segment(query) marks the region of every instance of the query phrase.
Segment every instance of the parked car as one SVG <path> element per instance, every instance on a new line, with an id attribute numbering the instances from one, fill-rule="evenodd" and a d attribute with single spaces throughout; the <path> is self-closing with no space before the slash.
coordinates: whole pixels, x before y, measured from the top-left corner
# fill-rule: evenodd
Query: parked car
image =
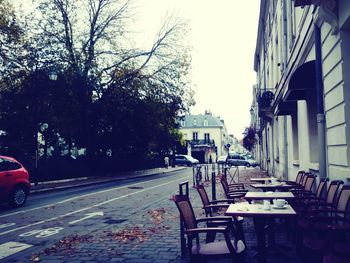
<path id="1" fill-rule="evenodd" d="M 235 155 L 229 155 L 226 162 L 227 162 L 227 164 L 234 166 L 243 166 L 250 167 L 251 165 L 249 161 L 242 156 L 238 154 L 233 154 Z"/>
<path id="2" fill-rule="evenodd" d="M 178 165 L 182 165 L 191 166 L 199 163 L 199 161 L 191 156 L 187 155 L 179 155 L 179 154 L 175 156 L 175 164 Z"/>
<path id="3" fill-rule="evenodd" d="M 0 202 L 7 201 L 11 205 L 16 207 L 23 206 L 25 203 L 30 190 L 29 174 L 22 164 L 15 159 L 11 157 L 5 156 L 0 156 Z"/>
<path id="4" fill-rule="evenodd" d="M 250 166 L 254 167 L 259 166 L 259 164 L 255 159 L 251 158 L 246 158 L 246 159 L 250 164 Z"/>
<path id="5" fill-rule="evenodd" d="M 227 159 L 227 155 L 221 155 L 223 156 L 219 156 L 217 160 L 217 163 L 220 164 L 225 164 Z"/>

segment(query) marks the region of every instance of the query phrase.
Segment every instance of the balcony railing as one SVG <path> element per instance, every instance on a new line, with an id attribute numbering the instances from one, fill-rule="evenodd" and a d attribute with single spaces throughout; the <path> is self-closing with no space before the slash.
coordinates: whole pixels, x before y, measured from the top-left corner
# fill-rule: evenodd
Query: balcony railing
<path id="1" fill-rule="evenodd" d="M 207 146 L 215 146 L 215 141 L 213 140 L 209 140 L 211 139 L 207 140 L 203 139 L 204 140 L 192 140 L 188 142 L 192 145 L 190 146 L 202 146 L 200 145 Z"/>

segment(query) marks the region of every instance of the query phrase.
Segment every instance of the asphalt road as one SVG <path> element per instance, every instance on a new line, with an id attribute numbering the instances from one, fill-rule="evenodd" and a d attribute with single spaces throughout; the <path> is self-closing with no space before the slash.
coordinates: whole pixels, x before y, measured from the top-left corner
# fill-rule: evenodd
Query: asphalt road
<path id="1" fill-rule="evenodd" d="M 9 209 L 5 207 L 0 207 L 0 262 L 15 262 L 42 261 L 42 251 L 46 248 L 51 248 L 58 242 L 68 236 L 92 236 L 104 229 L 108 229 L 111 225 L 121 227 L 127 224 L 143 224 L 142 217 L 138 223 L 138 216 L 153 207 L 157 207 L 157 203 L 161 200 L 168 200 L 178 190 L 178 183 L 192 179 L 192 169 L 187 169 L 150 177 L 119 182 L 112 182 L 86 187 L 47 193 L 30 196 L 25 207 L 17 209 Z M 41 255 L 39 259 L 35 255 Z M 92 257 L 90 261 L 96 261 Z M 81 262 L 85 261 L 80 258 Z"/>

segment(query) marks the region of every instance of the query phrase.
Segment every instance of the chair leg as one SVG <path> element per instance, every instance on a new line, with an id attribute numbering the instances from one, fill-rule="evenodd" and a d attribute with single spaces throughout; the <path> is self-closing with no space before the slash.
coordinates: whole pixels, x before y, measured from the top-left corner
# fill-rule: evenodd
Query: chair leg
<path id="1" fill-rule="evenodd" d="M 216 233 L 210 232 L 211 233 L 207 233 L 206 236 L 206 243 L 214 242 L 214 241 L 216 237 Z"/>
<path id="2" fill-rule="evenodd" d="M 235 226 L 236 230 L 236 232 L 238 240 L 242 240 L 244 243 L 244 244 L 246 243 L 243 227 L 243 222 L 236 222 Z"/>

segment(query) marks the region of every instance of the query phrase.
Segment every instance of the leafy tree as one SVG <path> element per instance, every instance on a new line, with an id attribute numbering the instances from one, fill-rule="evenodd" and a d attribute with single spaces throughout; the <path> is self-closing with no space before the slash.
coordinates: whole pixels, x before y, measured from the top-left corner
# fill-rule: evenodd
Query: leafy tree
<path id="1" fill-rule="evenodd" d="M 0 61 L 0 74 L 2 77 L 0 81 L 2 82 L 1 88 L 5 88 L 4 82 L 9 81 L 8 79 L 14 71 L 17 71 L 17 69 L 22 67 L 22 63 L 21 59 L 23 55 L 23 50 L 19 48 L 23 42 L 24 31 L 22 27 L 23 26 L 17 18 L 14 10 L 12 6 L 9 1 L 5 0 L 0 0 Z M 18 75 L 15 77 L 19 77 Z"/>
<path id="2" fill-rule="evenodd" d="M 20 85 L 14 85 L 9 88 L 11 89 L 2 89 L 0 92 L 1 103 L 0 104 L 0 125 L 6 132 L 6 136 L 4 136 L 3 146 L 7 149 L 9 154 L 22 158 L 29 161 L 35 157 L 35 152 L 37 148 L 37 134 L 40 123 L 48 122 L 51 110 L 50 105 L 52 85 L 46 73 L 41 71 L 39 71 L 24 77 Z"/>
<path id="3" fill-rule="evenodd" d="M 251 126 L 246 128 L 243 134 L 244 134 L 243 141 L 243 146 L 249 151 L 251 151 L 254 147 L 257 141 L 256 134 L 256 130 L 254 126 Z"/>
<path id="4" fill-rule="evenodd" d="M 187 75 L 190 63 L 189 51 L 183 44 L 182 39 L 185 35 L 186 24 L 171 17 L 167 19 L 149 50 L 140 50 L 129 45 L 127 24 L 131 17 L 132 6 L 131 1 L 117 0 L 34 0 L 39 15 L 34 15 L 32 21 L 27 20 L 26 35 L 13 42 L 8 42 L 10 47 L 19 47 L 23 52 L 13 53 L 14 61 L 18 61 L 16 70 L 12 70 L 8 63 L 0 68 L 12 73 L 0 81 L 0 125 L 6 132 L 2 148 L 5 148 L 15 156 L 25 156 L 29 160 L 33 160 L 37 146 L 37 136 L 40 124 L 47 123 L 48 127 L 45 133 L 45 147 L 53 146 L 57 149 L 63 138 L 69 149 L 73 146 L 86 147 L 91 156 L 105 156 L 112 153 L 113 156 L 139 156 L 143 158 L 156 155 L 166 151 L 180 139 L 175 120 L 178 115 L 186 111 L 194 103 L 192 91 L 188 87 Z M 54 81 L 49 80 L 48 74 L 51 69 L 58 71 L 58 79 Z M 18 26 L 18 32 L 23 34 L 23 30 Z M 2 5 L 6 0 L 0 0 Z"/>

